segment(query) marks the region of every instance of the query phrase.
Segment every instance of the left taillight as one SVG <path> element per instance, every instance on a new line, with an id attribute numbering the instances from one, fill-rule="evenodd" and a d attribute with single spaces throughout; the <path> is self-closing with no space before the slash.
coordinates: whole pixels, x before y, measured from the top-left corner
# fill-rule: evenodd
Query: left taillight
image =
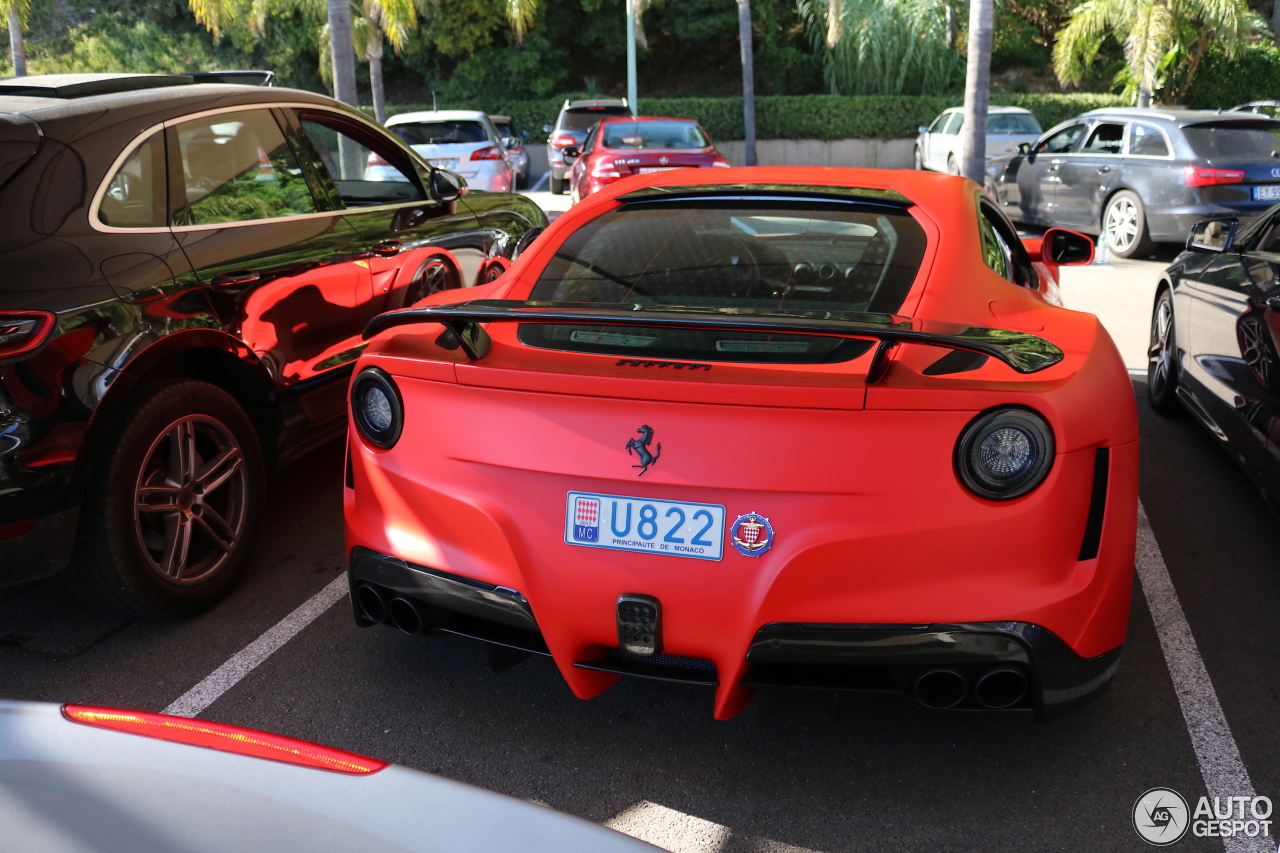
<path id="1" fill-rule="evenodd" d="M 352 418 L 361 436 L 372 445 L 387 450 L 394 446 L 400 437 L 404 423 L 403 401 L 394 380 L 384 371 L 374 366 L 361 371 L 352 384 L 350 397 Z"/>
<path id="2" fill-rule="evenodd" d="M 368 775 L 384 769 L 389 763 L 353 753 L 286 737 L 230 725 L 159 714 L 66 704 L 62 710 L 65 718 L 75 723 L 118 732 L 139 735 L 167 741 L 352 775 Z"/>
<path id="3" fill-rule="evenodd" d="M 473 151 L 470 156 L 470 160 L 474 161 L 491 160 L 499 160 L 503 159 L 502 149 L 496 146 L 489 146 Z"/>
<path id="4" fill-rule="evenodd" d="M 8 360 L 30 354 L 44 345 L 55 327 L 56 318 L 53 313 L 42 311 L 12 311 L 0 310 L 0 361 Z"/>

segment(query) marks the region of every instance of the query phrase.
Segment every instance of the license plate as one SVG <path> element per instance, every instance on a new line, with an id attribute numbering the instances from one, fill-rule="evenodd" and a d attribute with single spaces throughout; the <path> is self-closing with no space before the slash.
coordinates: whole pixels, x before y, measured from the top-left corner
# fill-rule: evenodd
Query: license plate
<path id="1" fill-rule="evenodd" d="M 572 545 L 710 560 L 722 560 L 725 531 L 725 507 L 718 505 L 577 492 L 569 492 L 567 498 L 565 529 L 565 542 Z"/>
<path id="2" fill-rule="evenodd" d="M 434 167 L 452 170 L 456 170 L 457 166 L 457 159 L 432 159 L 428 161 Z"/>
<path id="3" fill-rule="evenodd" d="M 1280 184 L 1276 185 L 1262 185 L 1253 187 L 1253 200 L 1265 200 L 1271 201 L 1280 200 Z"/>
<path id="4" fill-rule="evenodd" d="M 642 167 L 638 170 L 640 174 L 645 174 L 649 173 L 662 172 L 678 169 L 684 167 L 678 166 L 668 166 L 664 167 Z"/>

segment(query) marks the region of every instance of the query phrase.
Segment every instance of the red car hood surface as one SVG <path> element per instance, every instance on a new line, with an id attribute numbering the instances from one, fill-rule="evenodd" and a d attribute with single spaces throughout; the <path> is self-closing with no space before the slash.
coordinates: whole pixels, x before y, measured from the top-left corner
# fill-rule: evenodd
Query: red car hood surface
<path id="1" fill-rule="evenodd" d="M 1114 345 L 1094 316 L 1049 306 L 1037 293 L 1009 284 L 982 265 L 971 183 L 940 175 L 853 169 L 717 169 L 713 182 L 884 187 L 910 197 L 930 244 L 902 314 L 1035 333 L 1063 349 L 1063 361 L 1037 373 L 1021 374 L 993 358 L 971 372 L 932 377 L 923 371 L 949 351 L 916 344 L 899 345 L 882 380 L 866 383 L 871 354 L 843 364 L 770 365 L 717 363 L 697 369 L 610 356 L 531 349 L 518 343 L 515 324 L 491 324 L 493 350 L 477 362 L 436 345 L 440 325 L 400 326 L 375 336 L 360 362 L 391 373 L 404 397 L 405 432 L 390 451 L 373 447 L 351 432 L 353 487 L 346 490 L 347 543 L 524 593 L 560 670 L 577 696 L 592 697 L 619 677 L 573 667 L 618 645 L 615 605 L 621 593 L 655 594 L 663 602 L 664 653 L 711 660 L 717 669 L 716 717 L 737 713 L 752 693 L 742 685 L 748 647 L 758 628 L 773 622 L 895 624 L 1023 620 L 1049 628 L 1084 658 L 1102 654 L 1124 642 L 1136 526 L 1137 426 L 1131 384 Z M 571 491 L 724 505 L 727 522 L 752 511 L 768 517 L 777 536 L 773 548 L 758 558 L 740 555 L 727 543 L 720 561 L 581 547 L 565 543 L 566 495 Z M 975 414 L 995 405 L 1022 405 L 1038 410 L 1054 431 L 1057 456 L 1047 480 L 1030 494 L 1005 503 L 980 499 L 961 485 L 953 464 L 956 438 Z M 438 295 L 433 302 L 526 297 L 538 272 L 566 234 L 617 203 L 613 197 L 646 185 L 712 184 L 709 171 L 694 178 L 676 173 L 623 180 L 564 214 L 496 284 Z M 1095 449 L 1111 447 L 1111 481 L 1103 546 L 1096 559 L 1077 560 L 1090 502 Z M 643 424 L 652 427 L 661 458 L 639 473 L 625 446 Z"/>

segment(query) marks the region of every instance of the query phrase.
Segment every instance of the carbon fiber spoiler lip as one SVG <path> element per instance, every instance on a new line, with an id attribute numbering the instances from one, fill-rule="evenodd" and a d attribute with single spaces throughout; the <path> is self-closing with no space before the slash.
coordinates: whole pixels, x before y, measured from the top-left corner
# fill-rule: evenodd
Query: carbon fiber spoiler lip
<path id="1" fill-rule="evenodd" d="M 362 336 L 367 339 L 389 328 L 420 323 L 440 323 L 450 330 L 470 360 L 482 359 L 492 344 L 481 324 L 494 322 L 569 323 L 832 336 L 876 339 L 888 345 L 915 343 L 967 351 L 996 358 L 1021 374 L 1035 373 L 1060 362 L 1065 356 L 1056 345 L 1030 333 L 933 321 L 914 320 L 891 315 L 842 312 L 773 311 L 751 309 L 668 306 L 656 311 L 640 304 L 547 302 L 508 300 L 476 300 L 470 302 L 434 305 L 388 312 L 372 318 Z"/>

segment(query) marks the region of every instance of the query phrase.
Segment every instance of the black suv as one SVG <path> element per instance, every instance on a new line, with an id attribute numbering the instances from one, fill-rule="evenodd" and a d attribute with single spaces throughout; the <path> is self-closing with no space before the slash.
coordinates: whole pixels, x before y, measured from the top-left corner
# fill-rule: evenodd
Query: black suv
<path id="1" fill-rule="evenodd" d="M 544 125 L 543 131 L 548 133 L 547 153 L 550 172 L 549 183 L 550 192 L 563 195 L 567 187 L 567 173 L 573 164 L 566 164 L 562 152 L 567 147 L 581 147 L 590 129 L 603 118 L 618 116 L 628 116 L 632 114 L 626 99 L 595 99 L 591 100 L 565 101 L 554 125 Z"/>
<path id="2" fill-rule="evenodd" d="M 313 93 L 154 75 L 55 75 L 0 80 L 0 542 L 0 586 L 66 572 L 72 587 L 104 607 L 174 617 L 205 607 L 227 591 L 248 556 L 269 472 L 343 432 L 347 382 L 368 320 L 382 311 L 409 305 L 435 290 L 491 282 L 547 222 L 541 210 L 522 196 L 468 192 L 460 176 L 432 168 L 399 140 L 352 109 Z"/>

